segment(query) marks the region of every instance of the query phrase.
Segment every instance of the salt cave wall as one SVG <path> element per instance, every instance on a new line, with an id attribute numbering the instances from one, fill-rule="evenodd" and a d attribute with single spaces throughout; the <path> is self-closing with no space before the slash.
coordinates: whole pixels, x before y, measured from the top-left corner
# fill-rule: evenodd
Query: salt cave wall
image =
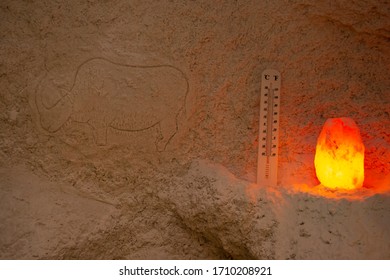
<path id="1" fill-rule="evenodd" d="M 317 184 L 313 163 L 316 139 L 326 119 L 332 117 L 352 117 L 360 127 L 366 150 L 366 165 L 369 178 L 381 178 L 390 172 L 390 141 L 389 137 L 390 117 L 390 4 L 386 1 L 176 1 L 172 0 L 156 1 L 18 1 L 0 2 L 0 128 L 0 162 L 2 166 L 24 166 L 38 176 L 72 186 L 78 193 L 112 205 L 130 207 L 127 200 L 120 195 L 126 190 L 143 197 L 154 192 L 156 187 L 152 179 L 161 175 L 168 185 L 170 176 L 183 175 L 194 159 L 207 159 L 224 166 L 237 177 L 252 182 L 256 181 L 258 123 L 261 73 L 266 67 L 279 70 L 282 76 L 279 161 L 279 185 L 288 186 L 294 183 Z M 206 247 L 216 256 L 227 257 L 218 247 Z M 152 218 L 162 209 L 157 207 L 146 209 Z M 236 257 L 268 255 L 239 252 Z"/>
<path id="2" fill-rule="evenodd" d="M 167 154 L 174 154 L 187 160 L 191 158 L 210 158 L 230 168 L 237 176 L 255 181 L 259 105 L 260 73 L 266 68 L 277 68 L 282 74 L 283 82 L 282 89 L 280 151 L 280 184 L 287 184 L 303 174 L 303 182 L 310 183 L 315 180 L 312 164 L 316 138 L 325 120 L 330 117 L 346 116 L 354 118 L 361 129 L 366 148 L 367 167 L 383 174 L 389 172 L 389 78 L 389 4 L 385 1 L 242 1 L 89 1 L 80 3 L 76 1 L 59 2 L 51 1 L 3 1 L 1 5 L 1 49 L 2 65 L 1 69 L 2 157 L 17 161 L 26 158 L 36 165 L 35 159 L 28 154 L 32 151 L 47 167 L 73 173 L 63 161 L 69 160 L 71 152 L 55 153 L 55 149 L 90 150 L 97 157 L 115 153 L 97 147 L 91 126 L 77 123 L 77 118 L 55 133 L 41 133 L 42 127 L 34 103 L 31 109 L 28 103 L 29 94 L 37 92 L 37 83 L 46 75 L 50 75 L 56 86 L 71 90 L 76 72 L 88 59 L 103 58 L 114 63 L 144 66 L 167 65 L 177 68 L 188 82 L 189 88 L 185 101 L 185 113 L 179 117 L 177 131 L 167 147 Z M 155 136 L 134 132 L 117 137 L 113 128 L 107 131 L 108 144 L 118 149 L 155 153 Z M 135 78 L 135 87 L 141 87 L 139 93 L 145 92 L 145 84 L 150 78 L 165 79 L 156 70 L 144 71 L 145 75 L 137 79 L 136 68 L 122 69 L 102 65 L 100 71 L 117 71 L 114 75 L 123 75 L 116 82 L 126 75 Z M 62 111 L 76 108 L 64 108 L 42 116 L 63 123 Z M 53 92 L 44 102 L 51 106 L 65 93 Z M 87 76 L 97 86 L 98 77 Z M 177 91 L 187 90 L 179 82 Z M 179 78 L 172 76 L 170 82 L 177 83 Z M 104 110 L 114 110 L 115 104 Z M 171 127 L 168 136 L 176 129 Z"/>
<path id="3" fill-rule="evenodd" d="M 89 1 L 80 3 L 76 1 L 59 2 L 51 1 L 3 1 L 1 5 L 1 51 L 2 61 L 1 74 L 2 138 L 12 142 L 2 141 L 3 158 L 11 157 L 13 161 L 22 160 L 32 148 L 37 155 L 44 153 L 43 161 L 47 158 L 46 166 L 61 165 L 69 159 L 69 153 L 55 153 L 52 149 L 64 149 L 69 144 L 81 150 L 86 146 L 98 154 L 103 152 L 95 146 L 92 128 L 74 123 L 52 135 L 49 143 L 40 131 L 38 117 L 27 101 L 30 93 L 36 91 L 37 81 L 48 73 L 55 78 L 56 86 L 71 89 L 76 70 L 86 61 L 95 58 L 103 58 L 112 62 L 144 66 L 157 65 L 170 65 L 180 70 L 190 86 L 185 101 L 185 114 L 179 117 L 177 133 L 166 149 L 185 158 L 210 158 L 228 167 L 237 175 L 254 181 L 256 167 L 260 74 L 266 68 L 277 68 L 283 76 L 282 95 L 280 149 L 280 184 L 286 184 L 303 174 L 302 181 L 309 183 L 315 180 L 312 162 L 316 138 L 325 120 L 330 117 L 344 116 L 353 117 L 361 129 L 366 147 L 367 167 L 383 174 L 389 172 L 389 137 L 387 132 L 389 125 L 389 4 L 385 1 L 244 1 Z M 134 138 L 142 138 L 141 143 L 154 136 L 133 133 L 109 141 L 110 146 L 118 143 L 117 149 L 133 150 Z M 46 117 L 63 121 L 58 111 Z M 155 153 L 153 141 L 150 146 L 146 151 Z M 148 78 L 143 77 L 136 86 L 147 82 Z M 3 151 L 16 145 L 11 154 Z M 55 102 L 60 95 L 52 97 L 47 102 Z M 36 164 L 35 160 L 28 156 L 32 164 Z M 134 73 L 128 71 L 127 75 L 134 77 Z"/>

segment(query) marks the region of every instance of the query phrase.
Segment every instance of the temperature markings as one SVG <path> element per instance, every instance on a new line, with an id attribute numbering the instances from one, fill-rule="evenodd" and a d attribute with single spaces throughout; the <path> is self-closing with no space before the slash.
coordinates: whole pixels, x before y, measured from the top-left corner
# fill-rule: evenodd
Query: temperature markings
<path id="1" fill-rule="evenodd" d="M 281 77 L 279 72 L 275 70 L 269 69 L 262 72 L 262 85 L 260 107 L 259 147 L 258 168 L 257 177 L 258 175 L 258 184 L 268 186 L 276 186 L 277 182 L 277 173 L 278 151 L 279 127 L 280 92 Z"/>

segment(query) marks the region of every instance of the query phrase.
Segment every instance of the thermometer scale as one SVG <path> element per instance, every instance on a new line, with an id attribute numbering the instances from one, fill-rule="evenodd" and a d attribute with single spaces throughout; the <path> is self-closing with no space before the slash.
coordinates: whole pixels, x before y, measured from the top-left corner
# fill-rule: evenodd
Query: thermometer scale
<path id="1" fill-rule="evenodd" d="M 281 77 L 279 71 L 268 69 L 262 72 L 261 94 L 260 105 L 259 137 L 258 163 L 257 178 L 257 182 L 259 186 L 275 187 L 277 183 L 278 153 L 279 131 L 280 94 Z"/>

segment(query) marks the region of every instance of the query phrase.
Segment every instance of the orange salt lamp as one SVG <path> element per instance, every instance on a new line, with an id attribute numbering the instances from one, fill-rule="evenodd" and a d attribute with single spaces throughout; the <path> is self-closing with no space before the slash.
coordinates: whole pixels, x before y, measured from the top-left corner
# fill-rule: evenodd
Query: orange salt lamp
<path id="1" fill-rule="evenodd" d="M 316 152 L 314 161 L 317 177 L 323 186 L 333 189 L 337 189 L 350 190 L 362 187 L 364 179 L 364 146 L 361 139 L 359 129 L 354 121 L 350 118 L 331 118 L 326 121 L 317 141 Z"/>

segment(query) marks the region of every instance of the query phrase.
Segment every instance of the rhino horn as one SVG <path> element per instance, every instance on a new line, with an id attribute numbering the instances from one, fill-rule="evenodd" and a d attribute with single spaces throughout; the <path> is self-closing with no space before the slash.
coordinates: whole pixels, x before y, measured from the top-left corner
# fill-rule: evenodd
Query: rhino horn
<path id="1" fill-rule="evenodd" d="M 46 78 L 39 85 L 36 90 L 35 99 L 35 105 L 38 112 L 39 118 L 39 122 L 42 128 L 47 131 L 51 133 L 57 132 L 69 119 L 71 115 L 72 111 L 72 104 L 70 96 L 70 92 L 64 89 L 57 87 L 51 80 Z"/>

